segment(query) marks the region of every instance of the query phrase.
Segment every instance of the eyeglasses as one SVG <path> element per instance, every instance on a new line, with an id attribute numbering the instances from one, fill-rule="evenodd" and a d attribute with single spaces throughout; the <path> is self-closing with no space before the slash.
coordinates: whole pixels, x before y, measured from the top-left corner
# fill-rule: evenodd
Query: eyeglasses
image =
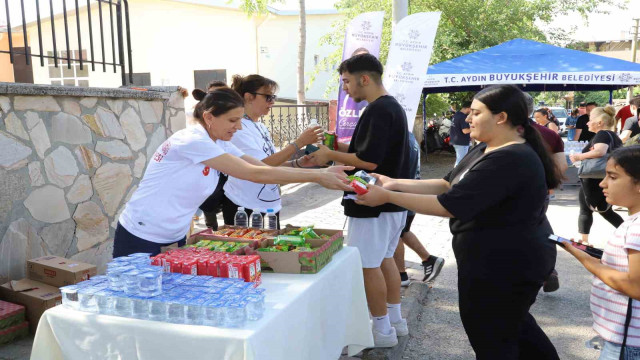
<path id="1" fill-rule="evenodd" d="M 266 101 L 269 102 L 275 102 L 275 101 L 277 98 L 277 96 L 273 94 L 266 94 L 254 92 L 250 94 L 256 95 L 260 95 L 264 96 Z"/>

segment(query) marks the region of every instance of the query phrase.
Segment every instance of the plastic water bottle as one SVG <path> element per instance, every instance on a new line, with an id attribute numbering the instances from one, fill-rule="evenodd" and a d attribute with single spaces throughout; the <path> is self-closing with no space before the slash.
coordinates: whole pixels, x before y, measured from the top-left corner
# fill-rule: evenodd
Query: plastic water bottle
<path id="1" fill-rule="evenodd" d="M 170 299 L 168 303 L 168 314 L 167 321 L 173 323 L 183 324 L 185 321 L 185 309 L 184 300 L 179 298 L 175 298 Z"/>
<path id="2" fill-rule="evenodd" d="M 314 127 L 319 126 L 318 120 L 316 118 L 312 118 L 311 120 L 310 118 L 309 128 L 310 128 Z"/>
<path id="3" fill-rule="evenodd" d="M 152 298 L 148 301 L 149 313 L 149 320 L 165 322 L 167 319 L 168 314 L 167 309 L 167 304 L 165 296 L 160 296 Z"/>
<path id="4" fill-rule="evenodd" d="M 98 309 L 95 296 L 93 295 L 98 291 L 96 288 L 89 286 L 85 287 L 82 287 L 78 289 L 79 310 L 87 312 L 96 313 L 98 312 Z"/>
<path id="5" fill-rule="evenodd" d="M 222 327 L 225 323 L 225 301 L 217 299 L 207 301 L 204 305 L 205 310 L 204 325 Z"/>
<path id="6" fill-rule="evenodd" d="M 265 294 L 252 294 L 250 295 L 246 295 L 243 299 L 247 301 L 246 315 L 248 320 L 254 321 L 258 320 L 263 317 L 265 309 Z"/>
<path id="7" fill-rule="evenodd" d="M 114 302 L 115 300 L 113 292 L 110 290 L 104 289 L 106 290 L 101 290 L 95 293 L 94 296 L 95 297 L 98 310 L 98 313 L 103 314 L 109 315 L 113 314 L 114 310 Z"/>
<path id="8" fill-rule="evenodd" d="M 149 318 L 149 307 L 147 299 L 139 296 L 131 296 L 132 306 L 132 315 L 134 318 L 141 319 L 145 320 Z"/>
<path id="9" fill-rule="evenodd" d="M 67 308 L 77 310 L 79 309 L 78 294 L 78 285 L 70 285 L 59 288 L 62 296 L 62 305 Z"/>
<path id="10" fill-rule="evenodd" d="M 199 325 L 203 324 L 203 322 L 205 315 L 205 310 L 204 303 L 208 300 L 203 297 L 200 297 L 189 300 L 186 305 L 186 314 L 185 319 L 187 324 L 195 325 Z"/>
<path id="11" fill-rule="evenodd" d="M 246 312 L 247 302 L 243 300 L 238 301 L 228 301 L 225 306 L 226 310 L 226 319 L 225 323 L 226 327 L 235 328 L 242 327 L 246 319 Z"/>
<path id="12" fill-rule="evenodd" d="M 246 212 L 244 211 L 244 207 L 239 207 L 235 215 L 234 221 L 234 225 L 236 226 L 243 227 L 248 227 L 248 216 Z"/>
<path id="13" fill-rule="evenodd" d="M 114 303 L 114 315 L 118 316 L 127 317 L 132 317 L 133 307 L 132 299 L 128 297 L 127 298 L 125 294 L 121 293 L 115 298 Z"/>
<path id="14" fill-rule="evenodd" d="M 276 230 L 278 229 L 277 222 L 277 217 L 273 209 L 267 209 L 267 212 L 265 218 L 266 225 L 266 229 L 271 230 Z"/>
<path id="15" fill-rule="evenodd" d="M 254 210 L 251 216 L 251 227 L 254 228 L 258 229 L 262 229 L 264 225 L 263 222 L 263 218 L 261 212 L 258 210 Z"/>

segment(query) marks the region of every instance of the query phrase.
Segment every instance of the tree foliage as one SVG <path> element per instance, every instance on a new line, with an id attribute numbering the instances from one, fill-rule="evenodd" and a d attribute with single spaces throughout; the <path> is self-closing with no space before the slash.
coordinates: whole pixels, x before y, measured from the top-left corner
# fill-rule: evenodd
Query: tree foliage
<path id="1" fill-rule="evenodd" d="M 280 3 L 284 0 L 242 0 L 240 7 L 249 17 L 255 14 L 263 14 L 267 12 L 268 5 L 275 3 Z M 229 0 L 230 3 L 233 0 Z"/>
<path id="2" fill-rule="evenodd" d="M 613 6 L 622 7 L 628 0 L 409 0 L 409 13 L 440 11 L 442 14 L 435 41 L 431 64 L 437 63 L 490 47 L 515 38 L 521 38 L 550 43 L 566 42 L 571 34 L 550 28 L 550 22 L 558 15 L 577 12 L 585 17 L 594 12 L 605 12 L 601 9 Z M 385 11 L 385 16 L 382 37 L 380 59 L 383 64 L 386 62 L 391 35 L 392 21 L 391 16 L 392 0 L 341 0 L 335 6 L 345 17 L 333 24 L 332 30 L 321 39 L 321 44 L 332 45 L 337 49 L 318 64 L 312 75 L 312 81 L 319 72 L 327 68 L 336 68 L 341 61 L 345 30 L 350 20 L 361 13 L 373 11 Z M 457 103 L 469 98 L 469 93 L 429 95 L 441 97 L 443 100 Z M 334 87 L 327 90 L 327 94 L 337 91 L 338 77 L 335 73 Z"/>

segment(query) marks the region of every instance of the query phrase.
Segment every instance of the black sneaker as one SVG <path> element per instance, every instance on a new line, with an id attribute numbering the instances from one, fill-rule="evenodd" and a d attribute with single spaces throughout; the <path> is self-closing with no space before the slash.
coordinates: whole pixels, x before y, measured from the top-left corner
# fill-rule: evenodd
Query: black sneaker
<path id="1" fill-rule="evenodd" d="M 439 274 L 445 262 L 443 258 L 435 257 L 437 256 L 430 255 L 428 259 L 422 262 L 423 269 L 424 271 L 424 275 L 423 282 L 428 281 L 434 280 Z"/>
<path id="2" fill-rule="evenodd" d="M 558 290 L 560 286 L 559 281 L 558 272 L 554 269 L 547 279 L 546 280 L 543 285 L 543 291 L 546 292 L 553 292 Z"/>
<path id="3" fill-rule="evenodd" d="M 401 286 L 403 287 L 407 287 L 411 284 L 411 280 L 409 278 L 407 273 L 405 272 L 400 272 L 401 282 Z"/>

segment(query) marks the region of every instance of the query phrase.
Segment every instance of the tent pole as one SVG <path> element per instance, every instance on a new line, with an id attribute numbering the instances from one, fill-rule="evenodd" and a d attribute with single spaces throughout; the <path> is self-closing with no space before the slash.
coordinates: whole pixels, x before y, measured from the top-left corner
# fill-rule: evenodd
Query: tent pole
<path id="1" fill-rule="evenodd" d="M 427 139 L 426 132 L 427 128 L 426 115 L 426 100 L 428 95 L 423 92 L 422 95 L 422 110 L 423 130 L 423 137 L 425 156 L 425 160 L 426 162 L 428 158 L 427 147 Z"/>
<path id="2" fill-rule="evenodd" d="M 609 90 L 609 104 L 612 105 L 613 103 L 613 90 Z"/>

